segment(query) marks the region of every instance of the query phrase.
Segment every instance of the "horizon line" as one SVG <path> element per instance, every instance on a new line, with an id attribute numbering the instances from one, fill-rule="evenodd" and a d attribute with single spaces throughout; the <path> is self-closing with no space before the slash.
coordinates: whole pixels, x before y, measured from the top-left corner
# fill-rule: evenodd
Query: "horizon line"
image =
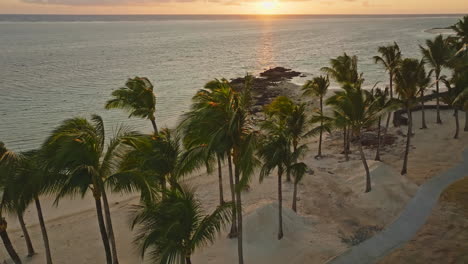
<path id="1" fill-rule="evenodd" d="M 415 15 L 419 16 L 432 15 L 441 15 L 439 16 L 448 15 L 454 15 L 452 16 L 461 15 L 463 16 L 468 15 L 467 13 L 387 13 L 360 13 L 356 14 L 352 13 L 346 13 L 324 14 L 306 14 L 302 13 L 294 14 L 261 14 L 249 13 L 229 14 L 225 14 L 221 13 L 217 14 L 198 14 L 194 13 L 188 14 L 175 14 L 177 13 L 171 14 L 127 14 L 124 13 L 120 14 L 79 14 L 59 13 L 55 13 L 51 14 L 47 13 L 0 13 L 0 15 L 39 15 L 62 16 L 123 16 L 121 15 L 130 16 L 342 16 L 346 15 L 353 16 L 381 16 L 404 15 Z"/>

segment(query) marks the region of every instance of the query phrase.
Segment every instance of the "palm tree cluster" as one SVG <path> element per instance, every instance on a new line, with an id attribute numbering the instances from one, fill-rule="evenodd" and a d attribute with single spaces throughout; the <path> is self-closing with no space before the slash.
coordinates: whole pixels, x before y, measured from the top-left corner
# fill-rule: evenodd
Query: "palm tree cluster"
<path id="1" fill-rule="evenodd" d="M 324 134 L 336 130 L 342 131 L 344 156 L 349 160 L 353 142 L 357 147 L 365 172 L 366 183 L 364 191 L 369 193 L 372 188 L 371 177 L 362 141 L 365 131 L 377 126 L 377 143 L 375 160 L 379 161 L 393 111 L 403 108 L 408 118 L 404 159 L 401 173 L 406 175 L 414 121 L 411 113 L 420 105 L 422 112 L 421 128 L 427 128 L 424 112 L 428 88 L 435 86 L 437 117 L 436 122 L 441 123 L 439 102 L 447 104 L 453 109 L 456 122 L 455 138 L 459 137 L 459 111 L 468 111 L 468 56 L 466 50 L 468 15 L 452 27 L 458 35 L 445 38 L 439 36 L 420 47 L 422 59 L 404 58 L 398 43 L 378 48 L 380 55 L 374 57 L 375 63 L 381 64 L 388 73 L 390 85 L 383 90 L 376 85 L 370 90 L 363 89 L 364 74 L 359 72 L 357 56 L 342 55 L 330 60 L 330 66 L 320 69 L 324 74 L 307 81 L 302 88 L 304 95 L 319 99 L 319 106 L 309 111 L 307 104 L 296 102 L 286 96 L 280 96 L 264 107 L 262 122 L 256 122 L 252 112 L 252 75 L 243 77 L 244 83 L 236 86 L 226 79 L 215 79 L 209 82 L 193 96 L 190 110 L 184 114 L 175 129 L 158 128 L 156 121 L 156 96 L 149 78 L 137 77 L 127 80 L 125 86 L 112 92 L 112 97 L 105 105 L 106 109 L 124 109 L 130 116 L 150 120 L 153 132 L 145 135 L 122 124 L 109 133 L 102 118 L 98 114 L 87 118 L 77 117 L 65 120 L 47 137 L 39 149 L 17 153 L 10 150 L 0 141 L 0 236 L 9 255 L 15 264 L 23 263 L 8 235 L 5 214 L 17 216 L 30 257 L 36 253 L 23 217 L 28 206 L 34 202 L 40 225 L 47 264 L 53 263 L 40 197 L 44 195 L 53 195 L 57 206 L 64 197 L 83 197 L 89 193 L 93 196 L 100 236 L 108 264 L 119 264 L 117 245 L 108 197 L 109 193 L 139 193 L 141 203 L 134 207 L 132 226 L 136 231 L 135 242 L 141 249 L 141 256 L 149 258 L 155 263 L 191 263 L 191 257 L 196 250 L 213 242 L 226 225 L 230 225 L 229 238 L 237 239 L 238 263 L 244 263 L 243 244 L 243 195 L 248 189 L 253 176 L 258 171 L 260 183 L 273 172 L 277 174 L 278 192 L 278 239 L 283 239 L 283 185 L 292 183 L 293 193 L 291 208 L 296 211 L 299 184 L 306 174 L 313 172 L 303 160 L 308 149 L 304 139 L 318 135 L 317 160 L 324 157 L 322 145 Z M 219 189 L 219 205 L 211 214 L 204 213 L 194 191 L 183 183 L 184 176 L 203 167 L 211 174 L 216 167 Z M 327 96 L 331 80 L 335 81 L 341 88 Z M 223 187 L 223 177 L 228 177 L 229 187 L 227 196 Z M 447 93 L 440 93 L 440 84 L 447 86 Z M 383 132 L 381 128 L 385 116 L 386 120 Z M 227 165 L 227 175 L 222 174 Z"/>

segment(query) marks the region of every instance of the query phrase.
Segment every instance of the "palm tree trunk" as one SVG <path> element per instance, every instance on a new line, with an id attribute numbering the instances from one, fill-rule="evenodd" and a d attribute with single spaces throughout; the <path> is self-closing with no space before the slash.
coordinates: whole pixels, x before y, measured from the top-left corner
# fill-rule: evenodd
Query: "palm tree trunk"
<path id="1" fill-rule="evenodd" d="M 51 253 L 48 236 L 47 231 L 44 220 L 41 206 L 39 198 L 36 195 L 35 199 L 35 203 L 39 221 L 45 249 L 46 255 L 46 263 L 48 264 L 52 264 L 52 260 Z"/>
<path id="2" fill-rule="evenodd" d="M 346 135 L 346 161 L 349 161 L 350 147 L 350 138 L 351 130 L 349 127 Z"/>
<path id="3" fill-rule="evenodd" d="M 228 236 L 231 238 L 237 237 L 238 230 L 237 228 L 237 224 L 236 203 L 236 194 L 235 189 L 233 172 L 232 159 L 231 155 L 229 153 L 228 158 L 229 178 L 230 187 L 231 191 L 231 197 L 233 206 L 232 211 L 233 209 L 232 216 L 232 220 L 230 232 Z"/>
<path id="4" fill-rule="evenodd" d="M 407 139 L 405 152 L 403 165 L 401 173 L 401 175 L 405 175 L 407 172 L 408 157 L 409 153 L 410 143 L 412 127 L 412 120 L 411 115 L 412 115 L 411 111 L 409 107 L 407 107 L 408 123 Z"/>
<path id="5" fill-rule="evenodd" d="M 377 144 L 378 142 L 377 149 L 375 159 L 375 161 L 381 161 L 380 157 L 380 153 L 381 137 L 381 117 L 379 117 L 378 120 L 378 137 Z"/>
<path id="6" fill-rule="evenodd" d="M 464 131 L 467 132 L 468 130 L 468 109 L 466 109 L 465 112 L 465 124 Z"/>
<path id="7" fill-rule="evenodd" d="M 424 97 L 424 92 L 421 92 L 421 102 L 422 124 L 421 129 L 427 129 L 425 117 L 425 113 L 423 97 Z"/>
<path id="8" fill-rule="evenodd" d="M 387 134 L 391 119 L 392 116 L 394 116 L 394 112 L 389 112 L 387 117 L 385 129 L 384 135 L 384 139 L 386 135 Z M 390 70 L 389 73 L 390 86 L 389 84 L 390 91 L 390 98 L 393 99 L 393 71 Z"/>
<path id="9" fill-rule="evenodd" d="M 292 209 L 295 212 L 297 212 L 297 206 L 296 208 L 297 200 L 297 187 L 298 183 L 296 181 L 294 184 L 293 194 Z"/>
<path id="10" fill-rule="evenodd" d="M 18 220 L 20 224 L 23 234 L 26 244 L 28 253 L 27 257 L 32 257 L 35 253 L 30 236 L 23 218 L 23 213 L 18 211 L 17 214 Z"/>
<path id="11" fill-rule="evenodd" d="M 219 186 L 219 193 L 220 205 L 223 205 L 224 203 L 223 186 L 222 173 L 221 160 L 219 155 L 217 155 L 218 170 Z"/>
<path id="12" fill-rule="evenodd" d="M 157 125 L 155 121 L 155 119 L 150 119 L 151 123 L 152 123 L 152 127 L 153 127 L 155 133 L 158 134 L 158 130 Z"/>
<path id="13" fill-rule="evenodd" d="M 345 155 L 346 161 L 350 160 L 349 159 L 347 148 L 347 128 L 348 127 L 344 126 L 343 135 L 343 149 L 344 149 L 343 151 Z"/>
<path id="14" fill-rule="evenodd" d="M 186 264 L 191 264 L 192 263 L 191 260 L 190 256 L 187 256 L 186 259 Z"/>
<path id="15" fill-rule="evenodd" d="M 321 127 L 319 136 L 319 140 L 318 153 L 316 157 L 316 158 L 320 158 L 322 155 L 321 151 L 322 147 L 322 143 L 323 125 L 323 118 L 322 119 L 320 123 Z M 320 98 L 320 109 L 322 117 L 323 117 L 323 104 L 323 99 L 321 95 Z"/>
<path id="16" fill-rule="evenodd" d="M 389 72 L 389 76 L 390 86 L 389 84 L 390 92 L 390 98 L 393 99 L 393 72 L 391 69 Z"/>
<path id="17" fill-rule="evenodd" d="M 439 100 L 440 102 L 439 93 L 439 74 L 437 74 L 436 77 L 437 78 L 436 83 L 436 95 L 437 93 L 436 99 L 436 103 L 437 119 L 437 124 L 442 124 L 442 122 L 440 116 L 440 108 L 439 110 L 440 105 Z"/>
<path id="18" fill-rule="evenodd" d="M 14 264 L 22 264 L 22 262 L 12 244 L 7 232 L 7 223 L 4 217 L 0 217 L 0 236 L 2 240 L 6 250 L 10 256 L 10 257 L 13 261 Z"/>
<path id="19" fill-rule="evenodd" d="M 112 253 L 112 263 L 114 264 L 119 264 L 118 257 L 116 243 L 113 228 L 109 205 L 106 192 L 104 188 L 102 188 L 102 194 L 104 209 L 105 222 L 106 224 L 108 235 Z"/>
<path id="20" fill-rule="evenodd" d="M 107 233 L 105 225 L 102 210 L 102 206 L 100 196 L 95 194 L 95 202 L 97 215 L 101 236 L 103 243 L 105 251 L 107 264 L 112 264 L 112 256 Z"/>
<path id="21" fill-rule="evenodd" d="M 458 139 L 459 133 L 459 124 L 458 113 L 458 109 L 455 108 L 454 112 L 454 116 L 456 124 L 456 133 L 455 131 L 454 139 Z"/>
<path id="22" fill-rule="evenodd" d="M 283 232 L 282 215 L 282 171 L 280 168 L 278 171 L 278 215 L 279 219 L 278 240 L 281 240 L 283 236 Z"/>
<path id="23" fill-rule="evenodd" d="M 238 246 L 238 262 L 239 264 L 243 264 L 244 263 L 243 254 L 243 235 L 242 214 L 242 210 L 240 180 L 239 169 L 236 164 L 235 167 L 235 180 L 236 202 L 237 224 L 237 230 L 238 230 L 237 234 Z"/>
<path id="24" fill-rule="evenodd" d="M 370 192 L 371 190 L 371 181 L 369 168 L 367 163 L 365 155 L 363 149 L 361 139 L 361 131 L 359 131 L 359 140 L 358 138 L 359 144 L 359 149 L 361 157 L 362 162 L 365 169 L 366 175 L 366 184 L 365 193 Z"/>

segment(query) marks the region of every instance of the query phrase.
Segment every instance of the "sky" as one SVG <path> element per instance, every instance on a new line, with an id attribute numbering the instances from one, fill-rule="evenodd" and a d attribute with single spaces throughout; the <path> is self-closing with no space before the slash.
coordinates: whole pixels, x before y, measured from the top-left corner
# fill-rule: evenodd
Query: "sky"
<path id="1" fill-rule="evenodd" d="M 425 14 L 468 13 L 468 0 L 0 0 L 0 14 Z"/>

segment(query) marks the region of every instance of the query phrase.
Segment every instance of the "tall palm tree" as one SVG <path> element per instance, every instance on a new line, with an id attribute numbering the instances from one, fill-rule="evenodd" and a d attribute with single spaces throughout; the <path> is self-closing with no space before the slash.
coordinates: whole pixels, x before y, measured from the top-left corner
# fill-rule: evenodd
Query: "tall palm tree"
<path id="1" fill-rule="evenodd" d="M 417 86 L 418 86 L 418 92 L 420 96 L 421 110 L 421 129 L 427 129 L 427 127 L 425 117 L 425 111 L 424 98 L 425 92 L 429 86 L 431 81 L 432 70 L 427 73 L 425 69 L 424 64 L 423 63 L 420 67 Z"/>
<path id="2" fill-rule="evenodd" d="M 227 135 L 230 139 L 232 143 L 232 159 L 234 166 L 234 173 L 236 196 L 236 207 L 238 230 L 238 248 L 239 264 L 243 264 L 243 233 L 242 210 L 242 192 L 248 184 L 255 168 L 258 166 L 259 162 L 255 155 L 257 144 L 258 133 L 254 131 L 250 116 L 250 109 L 252 105 L 251 94 L 251 86 L 253 77 L 247 74 L 244 84 L 241 88 L 241 92 L 237 92 L 231 89 L 230 104 L 226 105 L 229 115 L 225 125 L 226 129 L 221 128 L 214 133 L 224 135 L 224 131 L 227 131 Z"/>
<path id="3" fill-rule="evenodd" d="M 458 121 L 459 110 L 461 110 L 465 107 L 468 100 L 467 92 L 468 90 L 468 72 L 464 71 L 460 72 L 455 72 L 451 80 L 443 80 L 446 85 L 448 89 L 448 94 L 442 97 L 442 99 L 447 105 L 451 106 L 454 110 L 454 115 L 456 126 L 454 138 L 457 139 L 459 135 L 459 119 Z"/>
<path id="4" fill-rule="evenodd" d="M 292 149 L 294 152 L 298 149 L 298 145 L 300 142 L 300 140 L 308 136 L 306 132 L 308 125 L 306 121 L 305 104 L 298 104 L 294 103 L 291 99 L 285 96 L 278 96 L 269 104 L 264 107 L 264 112 L 270 120 L 276 120 L 284 128 L 283 132 L 287 138 L 291 140 Z M 290 173 L 286 173 L 287 182 L 291 181 Z"/>
<path id="5" fill-rule="evenodd" d="M 4 198 L 8 193 L 7 187 L 10 183 L 10 180 L 8 176 L 11 172 L 15 170 L 16 162 L 18 158 L 15 154 L 7 150 L 3 142 L 0 142 L 0 205 L 0 236 L 7 252 L 15 264 L 21 264 L 22 262 L 15 249 L 9 237 L 7 230 L 8 225 L 6 220 L 2 213 L 4 204 Z"/>
<path id="6" fill-rule="evenodd" d="M 423 61 L 419 61 L 415 59 L 411 59 L 407 58 L 402 61 L 398 69 L 397 69 L 395 77 L 396 91 L 399 95 L 400 99 L 397 101 L 405 108 L 407 112 L 408 120 L 408 129 L 406 137 L 407 137 L 404 159 L 403 165 L 401 173 L 403 175 L 407 173 L 407 168 L 409 151 L 410 147 L 410 142 L 412 134 L 412 115 L 411 108 L 417 103 L 418 83 L 419 78 L 421 74 L 424 63 Z"/>
<path id="7" fill-rule="evenodd" d="M 389 107 L 390 102 L 388 98 L 388 89 L 382 90 L 378 88 L 376 88 L 371 90 L 369 94 L 369 99 L 375 101 L 375 105 L 378 110 L 383 110 Z M 378 128 L 377 147 L 375 159 L 377 161 L 381 161 L 380 155 L 381 137 L 381 121 L 382 117 L 378 115 L 377 130 Z"/>
<path id="8" fill-rule="evenodd" d="M 395 41 L 393 45 L 381 46 L 377 49 L 381 56 L 373 56 L 375 64 L 381 64 L 389 74 L 389 82 L 390 94 L 390 98 L 393 98 L 393 83 L 395 72 L 402 58 L 400 49 L 397 43 Z"/>
<path id="9" fill-rule="evenodd" d="M 435 76 L 436 94 L 437 94 L 436 101 L 437 116 L 436 121 L 440 125 L 442 122 L 440 116 L 440 111 L 439 85 L 442 69 L 447 66 L 449 62 L 453 56 L 453 53 L 446 39 L 444 39 L 442 35 L 438 35 L 434 40 L 426 40 L 426 47 L 420 46 L 420 49 L 423 55 L 425 62 L 429 64 L 434 72 Z"/>
<path id="10" fill-rule="evenodd" d="M 97 115 L 93 115 L 91 121 L 83 118 L 74 118 L 63 121 L 61 125 L 53 131 L 51 136 L 47 139 L 43 146 L 44 154 L 52 167 L 59 171 L 67 171 L 66 177 L 59 180 L 55 187 L 57 192 L 56 203 L 63 197 L 67 195 L 75 195 L 79 194 L 83 197 L 90 190 L 94 196 L 99 227 L 106 255 L 107 264 L 118 263 L 117 251 L 105 186 L 106 179 L 116 172 L 121 158 L 127 150 L 127 146 L 123 143 L 139 134 L 121 126 L 117 131 L 116 135 L 106 145 L 104 123 L 101 117 Z M 104 203 L 104 216 L 102 207 Z"/>
<path id="11" fill-rule="evenodd" d="M 299 147 L 299 149 L 293 152 L 291 149 L 291 138 L 288 136 L 286 124 L 277 116 L 269 116 L 271 117 L 262 124 L 263 130 L 267 133 L 259 149 L 259 155 L 263 160 L 263 165 L 260 174 L 260 182 L 276 168 L 278 175 L 278 221 L 279 225 L 278 234 L 278 239 L 282 239 L 283 235 L 282 210 L 282 177 L 284 173 L 291 174 L 291 169 L 297 162 L 298 156 L 303 153 L 304 145 Z"/>
<path id="12" fill-rule="evenodd" d="M 225 100 L 226 97 L 219 98 L 219 94 L 214 91 L 223 87 L 229 87 L 228 81 L 224 79 L 220 80 L 216 79 L 207 83 L 204 88 L 198 91 L 192 99 L 193 103 L 190 111 L 184 114 L 182 121 L 179 126 L 179 129 L 183 135 L 183 141 L 187 148 L 206 146 L 206 153 L 205 153 L 207 169 L 210 171 L 210 163 L 216 160 L 218 168 L 219 196 L 220 206 L 224 201 L 222 167 L 221 163 L 226 157 L 230 160 L 229 150 L 231 149 L 231 145 L 226 137 L 222 138 L 217 138 L 218 142 L 215 144 L 215 148 L 209 148 L 208 145 L 214 139 L 210 137 L 210 132 L 218 128 L 220 124 L 224 122 L 226 114 L 225 109 L 220 102 Z M 231 192 L 231 200 L 235 201 L 234 181 L 232 169 L 229 170 L 230 175 L 229 180 Z M 230 236 L 234 237 L 236 232 L 235 220 L 233 221 Z"/>
<path id="13" fill-rule="evenodd" d="M 402 59 L 402 55 L 398 45 L 395 41 L 393 45 L 381 46 L 377 49 L 381 56 L 373 56 L 375 64 L 381 64 L 389 74 L 389 79 L 390 99 L 393 99 L 393 82 L 396 69 L 401 61 Z M 390 124 L 392 113 L 388 113 L 386 122 L 385 127 L 384 138 L 388 132 L 388 128 Z"/>
<path id="14" fill-rule="evenodd" d="M 155 119 L 156 97 L 153 91 L 154 87 L 147 77 L 136 77 L 135 78 L 127 80 L 125 86 L 112 92 L 113 99 L 107 101 L 105 108 L 107 109 L 120 108 L 130 112 L 129 118 L 133 116 L 148 119 L 151 123 L 155 133 L 158 133 L 158 128 Z"/>
<path id="15" fill-rule="evenodd" d="M 370 172 L 363 149 L 361 139 L 362 141 L 362 129 L 371 126 L 383 112 L 378 106 L 376 101 L 369 100 L 369 93 L 357 87 L 353 87 L 352 85 L 345 85 L 343 91 L 335 92 L 335 95 L 328 99 L 327 103 L 331 105 L 334 109 L 335 116 L 346 121 L 346 122 L 355 135 L 359 136 L 358 144 L 362 162 L 366 173 L 366 185 L 365 192 L 371 191 L 371 183 Z"/>
<path id="16" fill-rule="evenodd" d="M 317 76 L 311 80 L 307 81 L 302 88 L 303 92 L 303 95 L 320 97 L 319 98 L 320 111 L 323 117 L 323 98 L 326 94 L 330 84 L 328 76 Z M 320 158 L 322 155 L 322 136 L 324 128 L 324 121 L 322 118 L 320 121 L 319 143 L 318 152 L 316 158 Z"/>
<path id="17" fill-rule="evenodd" d="M 42 208 L 39 196 L 44 193 L 46 193 L 52 188 L 56 179 L 62 176 L 58 173 L 49 169 L 45 165 L 47 161 L 41 160 L 40 151 L 33 151 L 35 150 L 24 153 L 25 157 L 21 172 L 22 176 L 20 180 L 21 183 L 28 182 L 23 188 L 23 193 L 27 196 L 22 198 L 27 201 L 34 202 L 37 212 L 46 255 L 46 264 L 52 264 L 52 258 L 48 235 L 43 215 Z"/>
<path id="18" fill-rule="evenodd" d="M 186 188 L 177 185 L 172 189 L 166 191 L 166 198 L 154 203 L 144 203 L 138 207 L 133 221 L 132 228 L 138 229 L 135 241 L 140 245 L 142 257 L 149 254 L 151 259 L 156 263 L 179 264 L 191 264 L 191 255 L 198 249 L 206 245 L 214 242 L 217 233 L 221 231 L 222 227 L 228 223 L 232 211 L 229 202 L 219 206 L 214 212 L 208 215 L 204 215 L 202 211 L 201 204 L 195 197 L 194 193 Z"/>

